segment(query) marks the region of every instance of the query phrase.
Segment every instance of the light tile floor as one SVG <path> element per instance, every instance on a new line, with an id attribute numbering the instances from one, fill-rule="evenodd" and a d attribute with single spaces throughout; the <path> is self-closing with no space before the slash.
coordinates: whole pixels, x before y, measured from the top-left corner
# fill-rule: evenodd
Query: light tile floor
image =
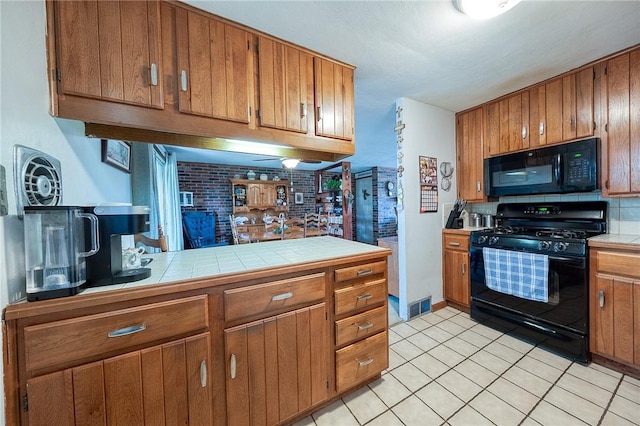
<path id="1" fill-rule="evenodd" d="M 640 425 L 640 381 L 593 363 L 587 366 L 570 361 L 508 335 L 476 323 L 465 313 L 448 307 L 407 322 L 394 324 L 389 331 L 389 366 L 380 379 L 348 395 L 299 422 L 295 426 L 314 425 L 378 425 L 382 426 L 465 425 L 546 425 L 553 426 L 576 425 Z"/>

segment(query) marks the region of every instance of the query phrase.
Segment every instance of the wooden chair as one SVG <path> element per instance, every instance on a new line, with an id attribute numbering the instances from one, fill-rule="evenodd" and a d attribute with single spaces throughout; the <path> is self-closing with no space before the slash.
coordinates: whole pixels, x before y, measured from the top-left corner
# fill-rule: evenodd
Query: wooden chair
<path id="1" fill-rule="evenodd" d="M 329 220 L 327 215 L 314 213 L 312 214 L 305 214 L 305 237 L 322 236 L 329 234 L 328 230 L 328 226 Z"/>
<path id="2" fill-rule="evenodd" d="M 234 215 L 229 215 L 230 223 L 234 245 L 249 243 L 251 242 L 248 232 L 240 232 L 238 228 L 236 220 Z"/>
<path id="3" fill-rule="evenodd" d="M 159 248 L 163 252 L 167 252 L 168 248 L 161 224 L 158 227 L 158 239 L 153 239 L 146 236 L 142 233 L 134 234 L 134 243 L 140 243 L 146 246 L 150 247 Z"/>
<path id="4" fill-rule="evenodd" d="M 282 237 L 283 240 L 287 239 L 304 238 L 305 234 L 305 223 L 304 219 L 297 217 L 292 217 L 291 219 L 285 220 L 283 224 Z"/>

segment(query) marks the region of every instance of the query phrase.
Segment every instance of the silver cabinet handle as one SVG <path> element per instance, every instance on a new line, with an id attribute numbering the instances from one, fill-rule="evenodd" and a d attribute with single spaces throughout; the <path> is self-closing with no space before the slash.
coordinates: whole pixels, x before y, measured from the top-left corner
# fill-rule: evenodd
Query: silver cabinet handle
<path id="1" fill-rule="evenodd" d="M 206 360 L 201 361 L 200 370 L 201 387 L 204 388 L 207 386 L 207 369 Z"/>
<path id="2" fill-rule="evenodd" d="M 317 108 L 317 118 L 316 116 L 317 121 L 320 121 L 322 119 L 321 112 L 321 108 L 319 105 Z"/>
<path id="3" fill-rule="evenodd" d="M 522 139 L 526 139 L 527 135 L 527 128 L 528 127 L 524 126 L 522 128 Z"/>
<path id="4" fill-rule="evenodd" d="M 147 325 L 143 324 L 138 324 L 140 325 L 135 325 L 118 329 L 110 332 L 108 333 L 108 337 L 111 338 L 120 337 L 137 333 L 145 330 Z"/>
<path id="5" fill-rule="evenodd" d="M 366 294 L 357 296 L 358 301 L 371 299 L 372 297 L 372 295 L 370 294 Z"/>
<path id="6" fill-rule="evenodd" d="M 364 360 L 356 360 L 359 364 L 360 367 L 362 367 L 366 366 L 370 364 L 374 361 L 373 358 L 370 357 Z"/>
<path id="7" fill-rule="evenodd" d="M 466 265 L 467 264 L 463 263 L 461 265 L 462 270 L 462 274 L 465 274 L 466 272 Z"/>
<path id="8" fill-rule="evenodd" d="M 231 379 L 235 379 L 236 377 L 236 358 L 235 354 L 231 354 L 230 361 L 230 375 Z"/>
<path id="9" fill-rule="evenodd" d="M 604 308 L 605 302 L 605 297 L 604 292 L 603 290 L 599 290 L 598 295 L 599 308 Z"/>
<path id="10" fill-rule="evenodd" d="M 460 243 L 458 242 L 449 242 L 449 245 L 455 247 L 459 247 L 460 245 Z"/>
<path id="11" fill-rule="evenodd" d="M 366 323 L 362 324 L 356 324 L 358 328 L 359 331 L 365 330 L 370 328 L 373 327 L 374 324 L 368 321 Z"/>
<path id="12" fill-rule="evenodd" d="M 541 121 L 539 124 L 539 133 L 540 135 L 544 135 L 544 122 Z"/>
<path id="13" fill-rule="evenodd" d="M 151 74 L 151 85 L 156 86 L 158 85 L 158 73 L 157 64 L 153 63 L 152 62 L 150 70 Z"/>
<path id="14" fill-rule="evenodd" d="M 300 107 L 301 118 L 303 118 L 307 116 L 307 107 L 306 103 L 302 103 L 301 102 Z"/>
<path id="15" fill-rule="evenodd" d="M 293 293 L 289 292 L 288 292 L 286 293 L 285 293 L 273 296 L 271 300 L 274 301 L 279 301 L 288 299 L 292 297 L 293 297 Z"/>
<path id="16" fill-rule="evenodd" d="M 183 91 L 187 91 L 187 74 L 185 70 L 182 70 L 181 73 L 181 90 Z"/>
<path id="17" fill-rule="evenodd" d="M 481 190 L 481 185 L 480 181 L 477 181 L 477 192 L 480 192 Z"/>
<path id="18" fill-rule="evenodd" d="M 360 270 L 357 272 L 357 276 L 362 276 L 369 275 L 374 272 L 371 270 L 373 269 L 366 269 L 364 270 Z"/>

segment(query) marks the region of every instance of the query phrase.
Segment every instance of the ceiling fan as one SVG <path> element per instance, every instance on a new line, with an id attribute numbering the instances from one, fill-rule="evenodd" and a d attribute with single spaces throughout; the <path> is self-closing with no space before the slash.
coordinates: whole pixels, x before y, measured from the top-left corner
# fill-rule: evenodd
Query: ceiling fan
<path id="1" fill-rule="evenodd" d="M 275 158 L 265 158 L 255 159 L 252 161 L 276 161 L 278 160 L 282 162 L 283 167 L 288 168 L 295 168 L 300 162 L 308 164 L 320 164 L 322 161 L 318 160 L 298 159 L 285 157 L 281 157 L 277 159 Z"/>

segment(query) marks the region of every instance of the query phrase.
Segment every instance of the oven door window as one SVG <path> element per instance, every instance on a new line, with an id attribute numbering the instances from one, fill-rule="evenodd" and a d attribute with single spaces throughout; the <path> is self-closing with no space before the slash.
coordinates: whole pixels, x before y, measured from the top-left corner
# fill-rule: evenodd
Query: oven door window
<path id="1" fill-rule="evenodd" d="M 548 286 L 549 298 L 547 303 L 529 300 L 491 290 L 485 285 L 484 266 L 481 248 L 472 247 L 470 259 L 471 279 L 471 295 L 473 300 L 480 300 L 519 313 L 548 321 L 552 323 L 582 331 L 586 331 L 587 317 L 587 281 L 586 262 L 584 258 L 568 258 L 549 256 L 549 267 Z"/>

